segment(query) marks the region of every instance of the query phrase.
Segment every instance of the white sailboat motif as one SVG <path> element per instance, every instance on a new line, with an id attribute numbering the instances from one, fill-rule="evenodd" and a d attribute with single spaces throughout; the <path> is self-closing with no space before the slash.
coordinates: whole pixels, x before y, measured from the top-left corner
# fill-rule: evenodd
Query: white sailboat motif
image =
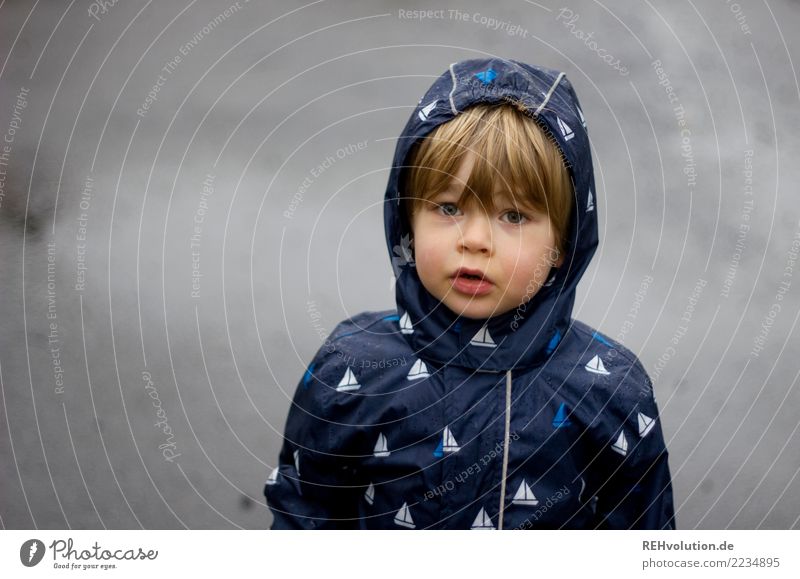
<path id="1" fill-rule="evenodd" d="M 337 387 L 337 392 L 344 392 L 358 390 L 361 386 L 356 379 L 350 367 L 347 367 L 346 371 L 339 383 Z"/>
<path id="2" fill-rule="evenodd" d="M 409 314 L 406 312 L 400 319 L 399 324 L 401 333 L 405 334 L 409 334 L 413 333 L 413 326 L 411 322 Z"/>
<path id="3" fill-rule="evenodd" d="M 298 449 L 294 451 L 293 455 L 295 464 L 296 471 L 298 478 L 300 475 L 299 463 L 300 461 L 300 453 L 299 449 Z"/>
<path id="4" fill-rule="evenodd" d="M 535 506 L 540 503 L 533 493 L 532 490 L 525 480 L 523 479 L 512 501 L 513 504 L 525 506 Z"/>
<path id="5" fill-rule="evenodd" d="M 544 285 L 543 283 L 543 287 L 549 287 L 552 285 L 556 278 L 557 274 L 555 272 L 546 282 Z"/>
<path id="6" fill-rule="evenodd" d="M 592 191 L 590 187 L 588 194 L 588 197 L 586 209 L 586 213 L 590 212 L 594 210 L 594 197 Z"/>
<path id="7" fill-rule="evenodd" d="M 574 133 L 570 127 L 559 117 L 557 117 L 557 122 L 560 129 L 566 141 L 570 140 L 574 137 Z"/>
<path id="8" fill-rule="evenodd" d="M 638 420 L 639 436 L 643 438 L 649 434 L 655 424 L 655 420 L 639 412 L 638 415 Z"/>
<path id="9" fill-rule="evenodd" d="M 449 428 L 449 426 L 446 426 L 443 431 L 442 446 L 442 451 L 451 453 L 453 452 L 457 452 L 461 449 Z"/>
<path id="10" fill-rule="evenodd" d="M 608 375 L 610 374 L 606 369 L 599 355 L 595 355 L 585 366 L 586 370 L 592 373 L 603 375 Z"/>
<path id="11" fill-rule="evenodd" d="M 624 434 L 624 431 L 622 431 L 616 441 L 611 448 L 618 453 L 624 456 L 627 454 L 628 442 Z"/>
<path id="12" fill-rule="evenodd" d="M 387 444 L 387 440 L 384 434 L 380 432 L 378 439 L 374 448 L 374 457 L 386 457 L 390 455 Z"/>
<path id="13" fill-rule="evenodd" d="M 419 111 L 418 116 L 421 121 L 427 121 L 428 117 L 431 112 L 436 106 L 438 99 L 432 102 L 424 107 L 423 109 Z"/>
<path id="14" fill-rule="evenodd" d="M 278 467 L 275 467 L 270 474 L 266 482 L 267 487 L 268 486 L 272 486 L 276 484 L 277 484 L 278 471 Z"/>
<path id="15" fill-rule="evenodd" d="M 374 495 L 375 493 L 374 484 L 371 482 L 365 493 L 364 497 L 367 502 L 371 505 L 373 505 L 374 501 Z"/>
<path id="16" fill-rule="evenodd" d="M 411 516 L 409 507 L 405 501 L 402 506 L 399 510 L 395 516 L 394 521 L 397 525 L 412 529 L 414 529 L 415 525 Z"/>
<path id="17" fill-rule="evenodd" d="M 407 375 L 407 380 L 414 380 L 429 377 L 430 375 L 427 368 L 425 364 L 421 359 L 417 359 Z"/>
<path id="18" fill-rule="evenodd" d="M 470 341 L 470 345 L 479 346 L 489 347 L 493 348 L 497 346 L 496 345 L 489 332 L 488 327 L 484 325 L 475 335 Z"/>
<path id="19" fill-rule="evenodd" d="M 581 109 L 579 109 L 581 108 L 576 106 L 577 112 L 578 112 L 581 123 L 585 130 L 587 126 L 585 119 Z"/>
<path id="20" fill-rule="evenodd" d="M 472 530 L 494 530 L 495 528 L 487 514 L 484 508 L 481 509 L 473 523 L 471 527 Z"/>

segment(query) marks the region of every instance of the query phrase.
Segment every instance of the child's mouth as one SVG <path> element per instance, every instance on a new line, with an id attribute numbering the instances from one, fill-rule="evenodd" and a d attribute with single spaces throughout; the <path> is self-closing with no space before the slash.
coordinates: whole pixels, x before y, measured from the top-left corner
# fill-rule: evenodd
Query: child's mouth
<path id="1" fill-rule="evenodd" d="M 484 295 L 491 291 L 493 284 L 483 277 L 479 275 L 461 272 L 452 278 L 452 287 L 459 292 L 474 296 Z"/>

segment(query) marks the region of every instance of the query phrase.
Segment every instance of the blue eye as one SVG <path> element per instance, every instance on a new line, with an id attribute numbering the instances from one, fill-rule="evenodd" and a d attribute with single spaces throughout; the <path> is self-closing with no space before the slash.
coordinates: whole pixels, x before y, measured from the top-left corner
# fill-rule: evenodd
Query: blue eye
<path id="1" fill-rule="evenodd" d="M 456 205 L 448 202 L 444 202 L 439 205 L 438 209 L 448 216 L 455 216 L 458 210 Z M 449 212 L 448 208 L 452 208 L 453 212 Z"/>
<path id="2" fill-rule="evenodd" d="M 520 224 L 526 220 L 526 216 L 521 213 L 514 211 L 509 211 L 504 215 L 511 216 L 509 220 L 511 224 Z"/>

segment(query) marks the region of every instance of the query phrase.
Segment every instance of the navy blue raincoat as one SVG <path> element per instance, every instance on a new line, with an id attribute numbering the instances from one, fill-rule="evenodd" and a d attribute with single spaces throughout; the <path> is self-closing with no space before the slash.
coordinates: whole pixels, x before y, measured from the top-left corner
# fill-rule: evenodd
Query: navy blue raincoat
<path id="1" fill-rule="evenodd" d="M 396 310 L 363 313 L 340 323 L 317 353 L 297 387 L 289 413 L 278 467 L 269 475 L 264 491 L 274 518 L 272 528 L 451 529 L 571 528 L 675 529 L 668 456 L 651 381 L 636 356 L 619 343 L 571 317 L 577 284 L 592 258 L 598 242 L 597 204 L 586 124 L 576 94 L 564 73 L 501 58 L 457 62 L 438 78 L 417 105 L 399 139 L 385 196 L 385 234 L 396 277 Z M 412 143 L 473 104 L 507 102 L 523 108 L 557 145 L 573 180 L 575 198 L 565 262 L 552 270 L 547 284 L 524 306 L 485 321 L 456 316 L 423 288 L 408 248 L 409 228 L 400 208 L 399 175 Z"/>

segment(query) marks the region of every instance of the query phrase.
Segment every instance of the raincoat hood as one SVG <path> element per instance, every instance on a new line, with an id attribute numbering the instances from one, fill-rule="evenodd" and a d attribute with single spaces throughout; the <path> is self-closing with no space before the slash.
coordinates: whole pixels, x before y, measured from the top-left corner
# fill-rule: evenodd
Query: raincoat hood
<path id="1" fill-rule="evenodd" d="M 598 239 L 596 202 L 590 146 L 585 123 L 577 96 L 563 72 L 505 59 L 473 59 L 452 64 L 433 84 L 418 103 L 398 140 L 385 195 L 384 214 L 386 241 L 396 280 L 395 288 L 398 311 L 414 329 L 403 334 L 417 355 L 427 360 L 474 369 L 497 372 L 540 365 L 551 353 L 569 328 L 577 285 L 596 250 Z M 400 176 L 412 146 L 440 125 L 451 120 L 470 106 L 504 102 L 520 105 L 558 147 L 572 180 L 574 200 L 567 236 L 566 250 L 562 267 L 551 270 L 551 277 L 532 299 L 512 310 L 484 321 L 456 315 L 426 290 L 417 273 L 409 245 L 411 234 L 407 221 L 402 215 Z M 475 340 L 495 343 L 495 348 L 469 348 Z"/>

